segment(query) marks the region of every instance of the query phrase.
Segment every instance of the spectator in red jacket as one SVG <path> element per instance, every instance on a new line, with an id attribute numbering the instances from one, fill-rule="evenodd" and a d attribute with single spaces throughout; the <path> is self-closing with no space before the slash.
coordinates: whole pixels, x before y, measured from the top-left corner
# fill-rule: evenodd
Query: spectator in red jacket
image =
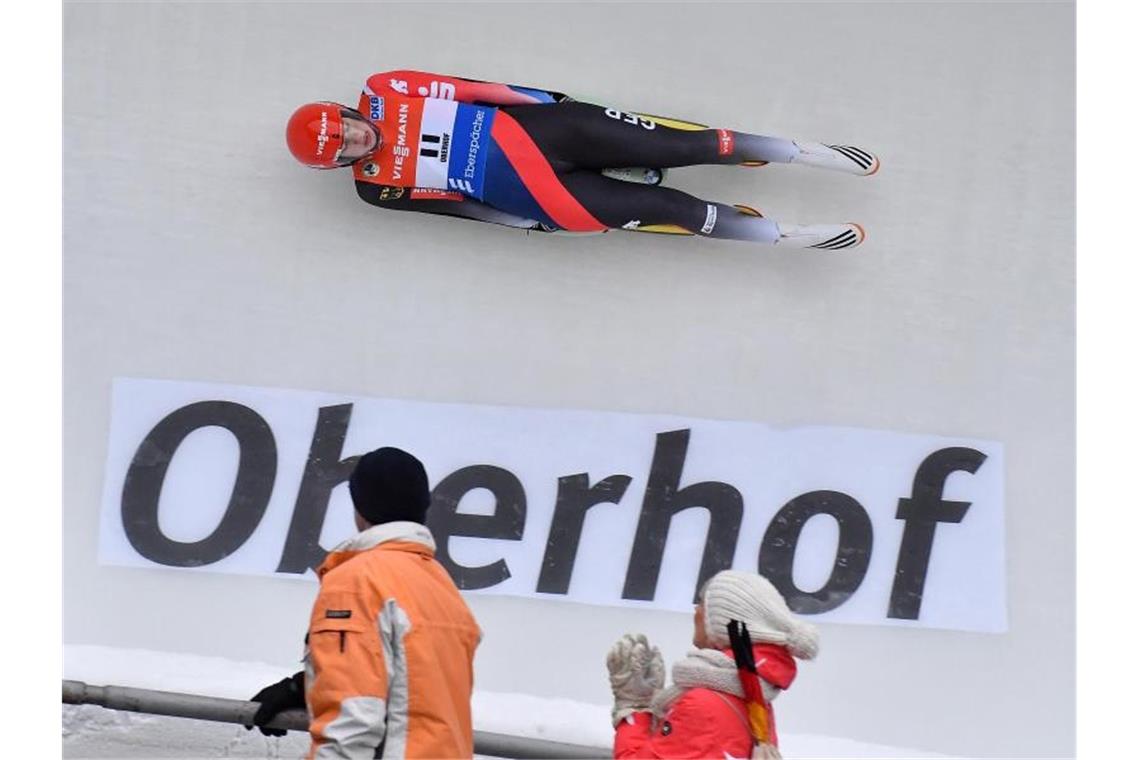
<path id="1" fill-rule="evenodd" d="M 656 646 L 652 648 L 644 635 L 625 635 L 610 651 L 606 660 L 614 696 L 615 758 L 779 758 L 772 701 L 792 684 L 796 674 L 795 658 L 812 660 L 818 652 L 818 635 L 815 627 L 794 617 L 774 585 L 760 575 L 729 570 L 717 574 L 703 587 L 694 617 L 693 649 L 672 667 L 673 685 L 664 689 L 664 662 Z M 763 697 L 762 704 L 748 704 L 730 644 L 728 626 L 733 619 L 746 625 Z"/>

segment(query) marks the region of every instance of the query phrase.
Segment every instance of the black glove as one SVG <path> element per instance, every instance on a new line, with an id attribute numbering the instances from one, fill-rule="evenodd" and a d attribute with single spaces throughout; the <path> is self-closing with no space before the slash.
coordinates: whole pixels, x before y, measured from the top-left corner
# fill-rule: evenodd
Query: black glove
<path id="1" fill-rule="evenodd" d="M 253 722 L 265 736 L 283 736 L 288 732 L 283 729 L 263 727 L 267 722 L 283 711 L 296 708 L 305 708 L 304 683 L 304 672 L 300 671 L 292 676 L 264 688 L 250 699 L 262 704 L 253 716 Z M 253 725 L 245 725 L 246 730 L 252 730 Z"/>

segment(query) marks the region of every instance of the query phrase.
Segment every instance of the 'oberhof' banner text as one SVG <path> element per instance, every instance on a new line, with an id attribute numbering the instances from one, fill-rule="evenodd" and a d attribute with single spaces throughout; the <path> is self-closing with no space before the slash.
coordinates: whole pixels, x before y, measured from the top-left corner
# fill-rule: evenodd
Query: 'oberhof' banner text
<path id="1" fill-rule="evenodd" d="M 101 524 L 100 559 L 107 564 L 311 578 L 326 552 L 355 531 L 346 481 L 359 455 L 383 445 L 404 448 L 424 461 L 433 488 L 429 524 L 437 542 L 437 557 L 462 589 L 473 592 L 689 611 L 702 581 L 725 567 L 761 572 L 779 588 L 795 611 L 822 621 L 920 626 L 994 632 L 1005 631 L 1003 451 L 996 442 L 835 427 L 776 429 L 762 424 L 648 415 L 431 403 L 340 396 L 327 393 L 120 378 L 115 385 Z"/>

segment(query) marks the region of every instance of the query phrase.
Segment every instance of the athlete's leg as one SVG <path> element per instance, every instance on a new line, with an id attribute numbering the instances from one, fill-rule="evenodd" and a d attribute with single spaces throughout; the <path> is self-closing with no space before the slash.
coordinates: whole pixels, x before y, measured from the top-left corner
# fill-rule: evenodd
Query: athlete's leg
<path id="1" fill-rule="evenodd" d="M 806 227 L 783 225 L 728 205 L 703 201 L 675 189 L 613 180 L 591 169 L 565 170 L 565 162 L 553 159 L 511 115 L 501 113 L 493 120 L 485 170 L 483 201 L 495 208 L 560 229 L 578 232 L 671 225 L 689 233 L 709 237 L 782 244 L 791 247 L 816 247 L 834 249 L 858 245 L 865 235 L 856 225 L 817 225 Z"/>
<path id="2" fill-rule="evenodd" d="M 717 129 L 686 130 L 671 128 L 637 116 L 587 103 L 572 102 L 536 106 L 512 106 L 501 110 L 517 121 L 549 158 L 556 168 L 574 168 L 599 169 L 624 166 L 648 166 L 662 168 L 704 164 L 739 164 L 747 161 L 788 162 L 798 151 L 791 140 L 734 132 L 732 144 L 722 143 Z"/>
<path id="3" fill-rule="evenodd" d="M 504 107 L 501 111 L 514 119 L 535 142 L 556 168 L 566 170 L 575 168 L 600 169 L 627 166 L 645 166 L 663 168 L 703 164 L 784 163 L 800 162 L 863 174 L 877 171 L 879 161 L 864 150 L 842 146 L 832 147 L 724 129 L 677 129 L 634 114 L 585 103 L 566 103 Z M 831 165 L 818 159 L 822 155 L 834 162 L 836 156 L 839 163 Z"/>
<path id="4" fill-rule="evenodd" d="M 631 229 L 665 225 L 674 226 L 693 234 L 711 237 L 774 243 L 780 238 L 776 222 L 756 215 L 751 215 L 729 205 L 705 201 L 673 188 L 634 184 L 608 178 L 588 169 L 559 175 L 563 185 L 589 213 L 606 227 Z"/>
<path id="5" fill-rule="evenodd" d="M 705 201 L 672 188 L 634 184 L 608 178 L 592 171 L 582 170 L 559 175 L 563 186 L 588 213 L 606 227 L 632 229 L 657 226 L 674 226 L 697 236 L 784 245 L 788 247 L 811 247 L 837 249 L 858 245 L 864 238 L 863 231 L 855 225 L 817 225 L 808 227 L 781 224 L 760 216 L 756 212 L 721 203 Z"/>

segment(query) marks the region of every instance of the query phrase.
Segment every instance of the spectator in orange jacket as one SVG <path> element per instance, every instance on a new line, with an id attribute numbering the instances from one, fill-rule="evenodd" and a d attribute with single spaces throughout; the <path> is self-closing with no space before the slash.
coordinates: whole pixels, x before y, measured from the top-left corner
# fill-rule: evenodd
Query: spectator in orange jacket
<path id="1" fill-rule="evenodd" d="M 771 701 L 790 686 L 797 672 L 794 658 L 813 659 L 818 650 L 818 636 L 815 627 L 794 617 L 776 588 L 759 574 L 727 570 L 714 575 L 703 587 L 694 615 L 693 649 L 672 667 L 673 686 L 664 689 L 664 660 L 656 647 L 651 647 L 644 635 L 625 635 L 610 651 L 606 660 L 615 701 L 612 713 L 615 729 L 614 758 L 780 758 Z M 739 643 L 751 652 L 756 675 L 747 676 L 760 682 L 753 701 L 747 697 L 730 641 L 729 623 L 733 621 L 744 624 L 748 637 Z"/>
<path id="2" fill-rule="evenodd" d="M 252 699 L 262 703 L 253 721 L 260 726 L 285 708 L 308 706 L 312 744 L 308 758 L 457 758 L 473 756 L 473 733 L 470 710 L 474 654 L 482 633 L 446 570 L 434 558 L 434 541 L 424 522 L 430 499 L 426 471 L 415 457 L 397 448 L 381 448 L 362 456 L 348 481 L 359 533 L 331 551 L 317 571 L 321 587 L 312 611 L 305 647 L 305 670 L 262 690 Z M 262 728 L 266 734 L 285 732 Z"/>

